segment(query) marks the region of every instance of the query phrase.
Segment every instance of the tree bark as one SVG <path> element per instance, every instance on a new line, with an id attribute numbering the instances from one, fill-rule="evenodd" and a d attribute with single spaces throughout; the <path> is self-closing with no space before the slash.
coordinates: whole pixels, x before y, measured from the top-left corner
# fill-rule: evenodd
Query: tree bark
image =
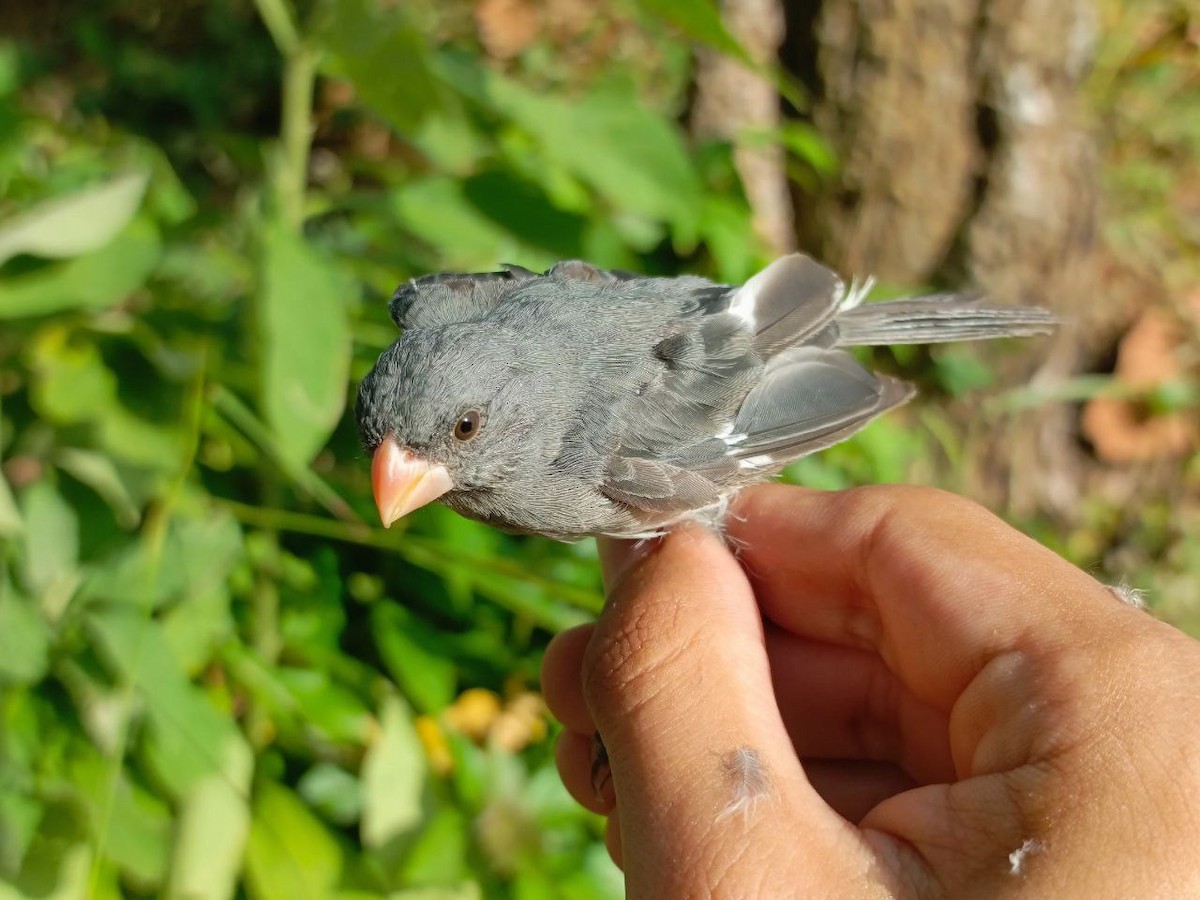
<path id="1" fill-rule="evenodd" d="M 795 225 L 782 147 L 768 137 L 778 129 L 782 117 L 776 86 L 730 56 L 702 46 L 697 52 L 696 94 L 691 115 L 691 129 L 697 136 L 724 138 L 734 142 L 734 162 L 751 208 L 756 233 L 773 255 L 782 255 L 796 249 Z M 758 64 L 775 60 L 784 37 L 785 21 L 780 0 L 722 0 L 721 11 L 727 30 Z M 748 140 L 756 130 L 766 139 Z"/>
<path id="2" fill-rule="evenodd" d="M 1048 304 L 1070 323 L 1041 351 L 1043 362 L 1037 370 L 1004 374 L 1046 385 L 1087 369 L 1122 319 L 1121 309 L 1097 302 L 1098 271 L 1097 232 L 1098 164 L 1080 90 L 1092 55 L 1096 20 L 1089 0 L 789 0 L 789 28 L 811 30 L 812 41 L 793 34 L 788 41 L 794 55 L 784 62 L 806 82 L 815 97 L 814 118 L 844 165 L 838 185 L 817 202 L 821 253 L 846 274 L 874 274 L 894 284 L 975 284 L 999 302 Z M 1077 438 L 1076 410 L 1058 405 L 1007 428 L 985 453 L 988 476 L 978 487 L 998 501 L 1002 492 L 1017 510 L 1048 509 L 1069 517 L 1078 504 L 1087 464 Z"/>

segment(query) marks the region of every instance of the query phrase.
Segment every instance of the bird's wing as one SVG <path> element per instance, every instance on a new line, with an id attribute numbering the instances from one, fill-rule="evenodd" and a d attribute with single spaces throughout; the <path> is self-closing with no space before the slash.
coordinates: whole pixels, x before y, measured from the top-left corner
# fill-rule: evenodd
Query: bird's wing
<path id="1" fill-rule="evenodd" d="M 815 338 L 830 322 L 838 311 L 845 296 L 845 284 L 833 271 L 802 254 L 791 254 L 775 261 L 728 295 L 728 311 L 742 321 L 746 328 L 754 333 L 753 348 L 766 359 L 790 346 Z"/>
<path id="2" fill-rule="evenodd" d="M 567 260 L 557 263 L 545 273 L 547 277 L 555 277 L 565 279 L 601 283 L 632 280 L 644 277 L 620 270 L 606 270 L 581 260 Z"/>
<path id="3" fill-rule="evenodd" d="M 913 387 L 890 377 L 873 375 L 842 350 L 808 346 L 787 350 L 773 358 L 765 368 L 751 355 L 718 357 L 709 369 L 670 370 L 623 411 L 627 424 L 600 490 L 612 499 L 655 513 L 690 511 L 709 504 L 723 492 L 776 471 L 794 459 L 828 447 L 850 436 L 879 414 L 911 398 Z"/>
<path id="4" fill-rule="evenodd" d="M 724 439 L 728 453 L 743 469 L 777 468 L 791 460 L 828 447 L 850 436 L 878 415 L 909 400 L 915 392 L 912 386 L 891 377 L 877 375 L 863 368 L 848 352 L 809 345 L 786 350 L 771 360 L 763 376 L 745 398 L 732 424 L 732 433 Z"/>
<path id="5" fill-rule="evenodd" d="M 389 313 L 396 325 L 402 329 L 429 328 L 480 320 L 517 286 L 530 279 L 539 277 L 536 273 L 516 265 L 508 265 L 500 272 L 476 274 L 441 273 L 418 277 L 398 286 L 389 304 Z"/>
<path id="6" fill-rule="evenodd" d="M 567 260 L 555 264 L 543 276 L 517 265 L 505 265 L 502 271 L 476 274 L 442 273 L 423 276 L 410 280 L 397 288 L 390 301 L 389 312 L 396 325 L 403 329 L 438 327 L 481 320 L 513 291 L 534 279 L 545 278 L 602 283 L 631 280 L 641 277 L 618 270 L 605 270 L 580 260 Z"/>
<path id="7" fill-rule="evenodd" d="M 601 493 L 613 500 L 652 513 L 681 513 L 712 505 L 719 500 L 721 491 L 715 483 L 702 475 L 661 461 L 632 457 L 614 457 L 610 461 L 605 478 L 600 487 Z"/>

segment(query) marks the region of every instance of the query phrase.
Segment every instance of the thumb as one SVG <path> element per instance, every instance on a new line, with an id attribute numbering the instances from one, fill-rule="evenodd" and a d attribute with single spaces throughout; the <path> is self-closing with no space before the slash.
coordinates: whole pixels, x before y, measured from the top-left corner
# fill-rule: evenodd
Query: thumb
<path id="1" fill-rule="evenodd" d="M 805 778 L 775 703 L 758 605 L 743 570 L 718 537 L 698 527 L 676 529 L 655 547 L 602 546 L 609 600 L 583 657 L 583 693 L 608 752 L 617 804 L 629 896 L 699 896 L 741 867 L 763 895 L 786 895 L 795 888 L 795 866 L 831 870 L 831 853 L 849 851 L 859 873 L 867 853 L 849 827 L 822 802 Z M 803 847 L 797 847 L 797 834 L 804 834 Z M 778 893 L 768 883 L 780 879 Z"/>

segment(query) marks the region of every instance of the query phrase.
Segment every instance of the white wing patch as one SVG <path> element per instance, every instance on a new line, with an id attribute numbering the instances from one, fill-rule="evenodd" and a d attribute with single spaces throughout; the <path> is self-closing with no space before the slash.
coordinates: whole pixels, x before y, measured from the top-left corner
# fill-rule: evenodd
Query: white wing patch
<path id="1" fill-rule="evenodd" d="M 848 293 L 838 303 L 839 311 L 844 311 L 858 307 L 874 288 L 876 281 L 875 276 L 869 276 L 860 283 L 856 276 L 852 281 Z"/>
<path id="2" fill-rule="evenodd" d="M 739 469 L 746 470 L 753 470 L 763 468 L 772 464 L 774 460 L 772 456 L 766 454 L 749 457 L 738 462 Z"/>
<path id="3" fill-rule="evenodd" d="M 736 291 L 727 311 L 740 320 L 750 331 L 754 331 L 756 327 L 755 308 L 757 300 L 757 288 L 754 283 L 760 276 L 756 276 Z"/>
<path id="4" fill-rule="evenodd" d="M 745 440 L 748 435 L 745 433 L 733 433 L 734 423 L 731 419 L 714 437 L 723 441 L 728 447 L 732 448 Z"/>

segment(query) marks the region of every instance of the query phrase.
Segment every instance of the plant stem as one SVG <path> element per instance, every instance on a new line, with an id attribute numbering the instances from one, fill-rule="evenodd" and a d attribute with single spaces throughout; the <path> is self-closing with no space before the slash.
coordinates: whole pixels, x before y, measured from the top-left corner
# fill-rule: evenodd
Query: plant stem
<path id="1" fill-rule="evenodd" d="M 604 601 L 597 592 L 546 578 L 508 560 L 467 555 L 458 550 L 451 550 L 428 538 L 406 533 L 400 541 L 361 524 L 345 523 L 283 509 L 262 508 L 222 499 L 221 504 L 240 520 L 248 525 L 310 535 L 393 552 L 412 565 L 439 574 L 446 574 L 451 570 L 470 573 L 473 587 L 482 595 L 513 611 L 530 616 L 540 626 L 558 630 L 583 621 L 577 613 L 562 608 L 558 601 L 593 614 L 598 613 Z M 519 586 L 535 589 L 557 599 L 553 601 L 532 597 L 529 591 L 520 591 Z"/>
<path id="2" fill-rule="evenodd" d="M 301 35 L 289 0 L 255 0 L 258 12 L 282 56 L 284 65 L 281 92 L 280 150 L 272 174 L 276 217 L 293 234 L 300 234 L 303 226 L 313 123 L 312 108 L 318 58 L 317 50 Z M 311 495 L 334 515 L 354 520 L 355 514 L 339 496 L 307 467 L 290 465 L 279 451 L 275 437 L 233 393 L 219 387 L 212 396 L 213 407 L 267 452 L 261 468 L 262 503 L 268 507 L 280 505 L 280 472 Z M 258 572 L 252 597 L 251 638 L 256 657 L 265 665 L 274 666 L 284 645 L 280 631 L 278 573 L 268 567 Z M 248 713 L 247 730 L 254 745 L 263 746 L 273 738 L 274 730 L 267 707 L 255 702 Z M 263 530 L 271 545 L 271 559 L 277 559 L 280 552 L 277 531 L 268 524 Z"/>
<path id="3" fill-rule="evenodd" d="M 280 154 L 273 180 L 278 215 L 285 226 L 298 233 L 303 223 L 309 157 L 313 129 L 312 106 L 318 59 L 318 52 L 301 34 L 292 8 L 287 0 L 255 0 L 257 10 L 284 61 L 281 104 Z"/>
<path id="4" fill-rule="evenodd" d="M 291 53 L 286 54 L 282 96 L 282 115 L 281 128 L 282 154 L 275 181 L 275 187 L 280 217 L 287 227 L 298 233 L 303 223 L 310 151 L 313 129 L 312 108 L 318 56 L 315 50 L 306 43 L 299 43 Z"/>
<path id="5" fill-rule="evenodd" d="M 279 449 L 277 440 L 273 434 L 237 396 L 223 386 L 215 384 L 211 393 L 212 408 L 261 449 L 271 459 L 271 466 L 263 468 L 264 484 L 276 478 L 280 471 L 297 487 L 308 494 L 334 516 L 347 522 L 361 524 L 361 519 L 341 496 L 318 475 L 309 468 L 291 463 Z"/>
<path id="6" fill-rule="evenodd" d="M 293 13 L 287 0 L 255 0 L 255 5 L 279 52 L 286 57 L 293 53 L 301 41 Z"/>

